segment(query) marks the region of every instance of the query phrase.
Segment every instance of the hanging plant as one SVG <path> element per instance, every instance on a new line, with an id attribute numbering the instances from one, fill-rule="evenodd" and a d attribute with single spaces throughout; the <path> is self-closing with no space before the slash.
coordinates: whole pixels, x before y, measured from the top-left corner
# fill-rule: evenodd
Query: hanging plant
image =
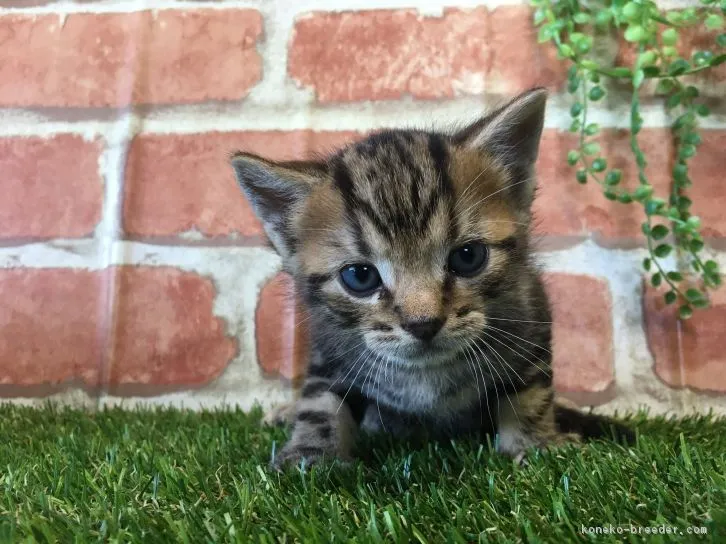
<path id="1" fill-rule="evenodd" d="M 699 119 L 708 116 L 710 112 L 691 76 L 709 70 L 726 61 L 726 35 L 723 31 L 726 0 L 701 0 L 701 7 L 662 12 L 652 0 L 605 0 L 584 2 L 576 0 L 533 0 L 535 24 L 539 26 L 539 42 L 554 42 L 560 58 L 571 64 L 568 71 L 568 90 L 573 99 L 570 111 L 572 118 L 571 131 L 579 135 L 577 147 L 569 152 L 566 160 L 575 170 L 575 180 L 583 184 L 591 181 L 600 185 L 604 198 L 624 204 L 642 206 L 644 219 L 642 226 L 649 255 L 642 264 L 654 287 L 667 286 L 664 296 L 666 304 L 678 304 L 681 319 L 690 318 L 694 309 L 709 306 L 708 290 L 721 286 L 722 280 L 717 262 L 705 258 L 701 219 L 690 212 L 692 201 L 687 195 L 692 183 L 689 173 L 689 163 L 694 160 L 700 143 Z M 608 91 L 624 85 L 630 90 L 630 147 L 637 167 L 638 183 L 634 190 L 625 189 L 620 169 L 610 168 L 597 140 L 599 126 L 587 117 L 592 104 L 602 100 Z M 646 173 L 648 158 L 639 144 L 638 135 L 642 127 L 641 94 L 646 85 L 662 98 L 673 121 L 671 126 L 676 146 L 676 159 L 672 169 L 670 194 L 657 194 Z M 698 51 L 689 58 L 682 57 L 678 47 L 681 30 L 703 28 L 715 34 L 711 48 Z M 603 60 L 597 52 L 599 39 L 625 40 L 636 50 L 630 65 L 614 65 L 612 60 Z"/>

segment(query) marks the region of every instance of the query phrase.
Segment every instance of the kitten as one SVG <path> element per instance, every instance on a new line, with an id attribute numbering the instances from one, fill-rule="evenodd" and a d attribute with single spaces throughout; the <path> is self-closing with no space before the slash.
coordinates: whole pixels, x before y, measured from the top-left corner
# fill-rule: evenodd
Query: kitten
<path id="1" fill-rule="evenodd" d="M 537 87 L 518 96 L 506 105 L 454 134 L 406 130 L 386 130 L 348 146 L 325 160 L 306 162 L 274 162 L 246 153 L 236 153 L 231 160 L 239 182 L 296 285 L 310 315 L 311 358 L 299 401 L 295 407 L 292 437 L 276 457 L 276 466 L 305 459 L 309 465 L 327 456 L 350 461 L 357 429 L 445 439 L 473 433 L 498 433 L 498 450 L 520 460 L 529 448 L 563 443 L 598 434 L 596 418 L 555 406 L 551 375 L 551 314 L 540 274 L 533 262 L 530 241 L 531 208 L 536 186 L 534 171 L 544 119 L 546 91 Z"/>

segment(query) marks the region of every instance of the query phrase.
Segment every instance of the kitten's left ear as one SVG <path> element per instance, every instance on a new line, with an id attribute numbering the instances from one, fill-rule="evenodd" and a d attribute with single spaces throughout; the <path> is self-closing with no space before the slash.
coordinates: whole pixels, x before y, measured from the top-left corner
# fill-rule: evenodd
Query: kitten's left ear
<path id="1" fill-rule="evenodd" d="M 324 179 L 326 170 L 322 163 L 297 161 L 283 162 L 273 162 L 258 156 L 239 152 L 230 157 L 239 185 L 262 223 L 266 233 L 278 254 L 286 261 L 295 251 L 297 240 L 295 229 L 295 218 L 301 211 L 314 186 Z"/>
<path id="2" fill-rule="evenodd" d="M 513 173 L 513 183 L 522 182 L 529 178 L 533 179 L 533 168 L 537 158 L 544 123 L 547 95 L 546 88 L 535 88 L 521 94 L 497 110 L 462 130 L 453 138 L 456 143 L 465 147 L 477 149 L 495 156 L 502 164 Z M 525 186 L 530 184 L 520 183 Z"/>

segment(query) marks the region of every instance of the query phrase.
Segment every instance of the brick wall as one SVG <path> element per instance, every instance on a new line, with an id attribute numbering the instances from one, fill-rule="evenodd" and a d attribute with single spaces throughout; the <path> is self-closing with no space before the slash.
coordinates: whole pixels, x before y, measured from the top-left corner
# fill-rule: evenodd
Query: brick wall
<path id="1" fill-rule="evenodd" d="M 593 186 L 578 186 L 564 159 L 572 141 L 563 86 L 564 68 L 550 48 L 537 45 L 528 6 L 510 2 L 460 0 L 445 8 L 431 0 L 356 0 L 102 1 L 2 0 L 0 12 L 0 396 L 33 404 L 49 398 L 92 407 L 110 403 L 169 402 L 187 406 L 268 403 L 290 396 L 290 383 L 300 376 L 305 361 L 305 324 L 295 309 L 288 278 L 279 274 L 279 259 L 264 247 L 260 227 L 238 190 L 226 161 L 228 152 L 240 147 L 278 158 L 302 158 L 386 126 L 429 126 L 469 120 L 505 97 L 536 84 L 552 89 L 539 168 L 541 191 L 536 207 L 539 248 L 555 310 L 555 383 L 571 399 L 609 411 L 647 405 L 656 412 L 714 408 L 726 412 L 726 357 L 720 343 L 726 323 L 726 292 L 716 296 L 715 306 L 679 327 L 657 293 L 645 288 L 638 267 L 644 255 L 638 208 L 606 201 Z M 697 212 L 707 221 L 714 257 L 726 266 L 726 216 L 723 212 L 722 155 L 726 145 L 726 109 L 717 100 L 694 171 Z M 650 154 L 651 176 L 658 188 L 668 188 L 673 146 L 663 108 L 647 104 L 642 142 Z M 630 178 L 624 104 L 612 99 L 593 114 L 607 130 L 602 144 Z M 714 97 L 721 96 L 723 72 L 706 81 Z"/>

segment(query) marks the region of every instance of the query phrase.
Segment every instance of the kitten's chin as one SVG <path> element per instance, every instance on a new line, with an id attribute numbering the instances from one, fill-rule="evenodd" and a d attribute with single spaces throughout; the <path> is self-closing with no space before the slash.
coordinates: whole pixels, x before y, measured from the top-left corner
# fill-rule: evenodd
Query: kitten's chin
<path id="1" fill-rule="evenodd" d="M 444 346 L 435 344 L 427 345 L 422 344 L 418 345 L 410 345 L 401 347 L 393 352 L 385 355 L 394 362 L 405 366 L 421 368 L 430 368 L 437 367 L 452 363 L 458 359 L 458 351 L 448 346 Z"/>

